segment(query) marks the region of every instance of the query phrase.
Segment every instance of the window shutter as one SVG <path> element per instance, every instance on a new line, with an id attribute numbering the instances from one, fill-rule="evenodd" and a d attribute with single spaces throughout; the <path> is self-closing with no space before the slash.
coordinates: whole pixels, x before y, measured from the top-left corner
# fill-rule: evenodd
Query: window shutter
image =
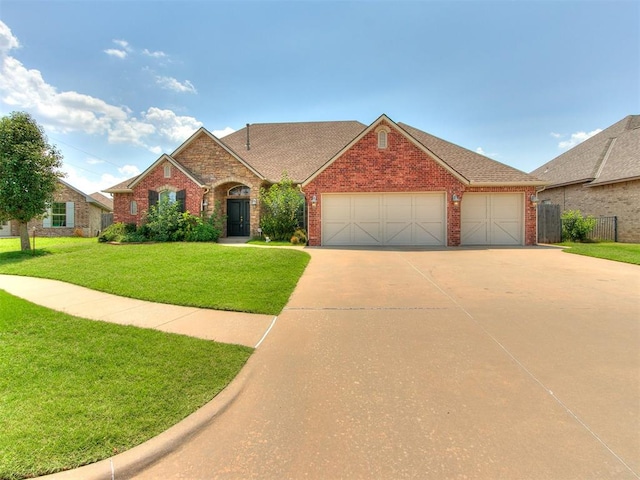
<path id="1" fill-rule="evenodd" d="M 43 228 L 51 228 L 52 224 L 52 210 L 49 206 L 49 208 L 47 208 L 46 215 L 43 219 Z"/>
<path id="2" fill-rule="evenodd" d="M 66 227 L 71 227 L 71 228 L 75 227 L 75 215 L 74 202 L 66 202 Z"/>
<path id="3" fill-rule="evenodd" d="M 179 204 L 179 211 L 183 213 L 185 212 L 186 208 L 186 189 L 184 190 L 178 191 L 176 194 L 176 200 Z"/>
<path id="4" fill-rule="evenodd" d="M 157 205 L 159 197 L 159 193 L 158 192 L 153 190 L 149 190 L 148 193 L 148 198 L 149 208 L 152 206 Z"/>

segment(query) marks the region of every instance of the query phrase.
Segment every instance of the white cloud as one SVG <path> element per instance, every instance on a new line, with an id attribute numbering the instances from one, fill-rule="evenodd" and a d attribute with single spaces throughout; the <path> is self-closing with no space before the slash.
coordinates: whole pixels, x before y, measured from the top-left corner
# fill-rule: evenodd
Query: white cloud
<path id="1" fill-rule="evenodd" d="M 162 88 L 175 91 L 181 93 L 197 93 L 196 89 L 190 81 L 186 80 L 181 83 L 176 79 L 171 77 L 161 76 L 156 76 L 156 82 Z"/>
<path id="2" fill-rule="evenodd" d="M 119 39 L 114 39 L 113 42 L 114 43 L 120 47 L 128 51 L 132 51 L 131 50 L 129 43 L 125 40 Z"/>
<path id="3" fill-rule="evenodd" d="M 602 129 L 597 129 L 590 132 L 584 132 L 582 131 L 571 134 L 570 139 L 559 142 L 558 147 L 561 149 L 570 149 L 602 131 Z"/>
<path id="4" fill-rule="evenodd" d="M 11 50 L 19 47 L 20 45 L 18 40 L 12 33 L 8 26 L 4 22 L 0 21 L 0 55 L 4 56 L 6 54 Z"/>
<path id="5" fill-rule="evenodd" d="M 167 54 L 165 52 L 159 51 L 150 51 L 146 48 L 141 52 L 145 55 L 154 58 L 166 58 Z"/>
<path id="6" fill-rule="evenodd" d="M 552 132 L 549 134 L 553 137 L 558 139 L 562 137 L 563 135 L 559 133 Z"/>
<path id="7" fill-rule="evenodd" d="M 477 147 L 475 152 L 481 155 L 489 157 L 493 157 L 497 156 L 497 153 L 488 153 L 484 151 L 482 147 Z"/>
<path id="8" fill-rule="evenodd" d="M 103 52 L 107 54 L 107 55 L 116 57 L 122 59 L 126 58 L 127 54 L 127 52 L 123 50 L 113 49 L 107 49 Z"/>
<path id="9" fill-rule="evenodd" d="M 126 175 L 128 179 L 129 178 L 140 174 L 141 173 L 137 166 L 133 165 L 124 165 L 123 167 L 119 167 L 118 170 L 121 174 Z"/>
<path id="10" fill-rule="evenodd" d="M 93 135 L 105 135 L 110 143 L 123 143 L 150 149 L 156 149 L 155 145 L 168 143 L 181 143 L 202 124 L 193 117 L 176 115 L 173 111 L 150 107 L 137 118 L 128 107 L 109 104 L 101 99 L 73 91 L 58 92 L 56 88 L 45 81 L 39 70 L 28 69 L 17 59 L 8 54 L 20 45 L 4 22 L 0 21 L 0 48 L 3 54 L 0 58 L 0 102 L 15 108 L 30 111 L 47 130 L 66 133 L 75 132 L 82 132 Z M 117 40 L 121 46 L 129 48 L 128 43 L 123 40 Z M 187 88 L 193 85 L 186 83 Z"/>
<path id="11" fill-rule="evenodd" d="M 111 187 L 141 173 L 135 166 L 126 166 L 118 169 L 120 175 L 114 175 L 107 172 L 97 176 L 97 180 L 90 179 L 75 168 L 67 163 L 63 163 L 62 170 L 66 175 L 63 180 L 72 185 L 84 193 L 89 194 L 102 191 L 104 189 Z"/>
<path id="12" fill-rule="evenodd" d="M 104 161 L 96 158 L 89 158 L 85 161 L 90 165 L 95 165 L 104 163 Z"/>
<path id="13" fill-rule="evenodd" d="M 144 120 L 155 127 L 157 131 L 161 136 L 170 140 L 175 143 L 179 143 L 185 140 L 199 128 L 203 125 L 193 117 L 183 116 L 177 116 L 172 110 L 161 109 L 154 107 L 150 107 L 143 115 Z"/>
<path id="14" fill-rule="evenodd" d="M 212 131 L 213 135 L 217 137 L 218 138 L 222 138 L 230 134 L 235 132 L 235 130 L 230 127 L 227 127 L 221 130 L 214 130 Z"/>

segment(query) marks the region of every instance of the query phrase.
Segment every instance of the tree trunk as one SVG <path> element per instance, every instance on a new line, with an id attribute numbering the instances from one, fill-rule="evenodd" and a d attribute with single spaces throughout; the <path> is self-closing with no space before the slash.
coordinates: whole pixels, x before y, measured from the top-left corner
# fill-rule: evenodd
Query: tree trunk
<path id="1" fill-rule="evenodd" d="M 19 228 L 21 243 L 21 251 L 27 251 L 31 250 L 29 235 L 28 226 L 26 222 L 19 222 Z"/>

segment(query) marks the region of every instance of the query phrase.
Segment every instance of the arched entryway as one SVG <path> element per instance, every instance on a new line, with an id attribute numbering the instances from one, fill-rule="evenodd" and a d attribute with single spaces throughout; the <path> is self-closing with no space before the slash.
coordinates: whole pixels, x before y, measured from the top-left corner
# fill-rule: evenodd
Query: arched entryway
<path id="1" fill-rule="evenodd" d="M 227 237 L 249 237 L 251 232 L 250 201 L 251 188 L 245 185 L 238 185 L 228 190 L 226 203 L 227 219 Z"/>

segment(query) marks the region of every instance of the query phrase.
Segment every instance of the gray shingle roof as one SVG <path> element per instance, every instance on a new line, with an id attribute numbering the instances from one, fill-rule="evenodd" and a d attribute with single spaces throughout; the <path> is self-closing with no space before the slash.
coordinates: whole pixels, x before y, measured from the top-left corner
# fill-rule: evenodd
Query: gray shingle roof
<path id="1" fill-rule="evenodd" d="M 435 154 L 454 170 L 472 184 L 501 184 L 510 183 L 514 184 L 531 183 L 540 183 L 537 178 L 514 168 L 444 140 L 405 124 L 399 122 L 398 125 L 429 150 Z"/>
<path id="2" fill-rule="evenodd" d="M 550 183 L 549 187 L 577 183 L 587 183 L 592 186 L 623 181 L 640 177 L 640 115 L 629 115 L 596 135 L 588 139 L 533 171 L 532 174 Z"/>
<path id="3" fill-rule="evenodd" d="M 285 170 L 290 179 L 298 183 L 306 179 L 367 127 L 358 121 L 333 121 L 331 122 L 269 123 L 251 124 L 249 128 L 250 150 L 246 148 L 247 131 L 246 127 L 220 139 L 227 146 L 271 182 L 278 182 Z"/>

